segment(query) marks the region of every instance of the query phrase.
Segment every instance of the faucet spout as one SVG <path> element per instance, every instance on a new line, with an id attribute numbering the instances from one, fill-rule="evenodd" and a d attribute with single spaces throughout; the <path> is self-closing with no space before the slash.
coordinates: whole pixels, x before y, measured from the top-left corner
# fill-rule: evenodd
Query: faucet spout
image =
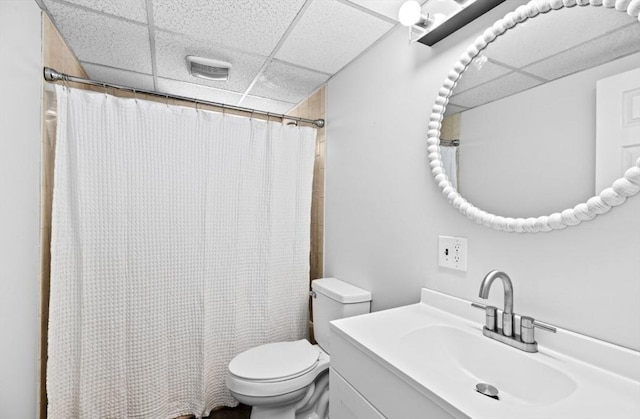
<path id="1" fill-rule="evenodd" d="M 479 297 L 484 299 L 488 298 L 490 288 L 495 279 L 500 278 L 503 284 L 504 292 L 503 328 L 503 334 L 506 336 L 513 336 L 513 286 L 509 276 L 505 273 L 497 270 L 493 270 L 486 275 L 482 281 L 479 293 Z"/>

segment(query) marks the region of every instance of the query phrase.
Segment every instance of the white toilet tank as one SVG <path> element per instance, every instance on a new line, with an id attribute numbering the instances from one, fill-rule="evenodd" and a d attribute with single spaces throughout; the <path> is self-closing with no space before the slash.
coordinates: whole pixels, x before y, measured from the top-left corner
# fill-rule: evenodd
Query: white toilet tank
<path id="1" fill-rule="evenodd" d="M 324 278 L 312 280 L 312 296 L 313 328 L 316 341 L 324 351 L 330 354 L 329 345 L 330 321 L 362 314 L 370 313 L 371 292 L 367 291 L 342 281 L 335 278 Z"/>

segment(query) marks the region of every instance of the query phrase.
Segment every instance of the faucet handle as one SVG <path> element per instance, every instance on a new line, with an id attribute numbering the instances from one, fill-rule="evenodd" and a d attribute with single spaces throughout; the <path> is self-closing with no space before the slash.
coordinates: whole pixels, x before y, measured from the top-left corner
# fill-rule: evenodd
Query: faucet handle
<path id="1" fill-rule="evenodd" d="M 472 307 L 480 309 L 485 310 L 487 306 L 486 305 L 474 302 L 471 302 L 471 305 Z"/>
<path id="2" fill-rule="evenodd" d="M 521 316 L 520 323 L 521 321 L 521 338 L 523 342 L 528 343 L 535 343 L 534 327 L 538 327 L 538 328 L 554 333 L 558 332 L 556 328 L 547 324 L 537 321 L 531 317 L 527 316 Z"/>
<path id="3" fill-rule="evenodd" d="M 497 308 L 493 306 L 489 306 L 473 302 L 470 304 L 475 308 L 481 309 L 485 311 L 485 327 L 491 331 L 495 331 L 497 326 L 496 318 L 497 316 Z"/>

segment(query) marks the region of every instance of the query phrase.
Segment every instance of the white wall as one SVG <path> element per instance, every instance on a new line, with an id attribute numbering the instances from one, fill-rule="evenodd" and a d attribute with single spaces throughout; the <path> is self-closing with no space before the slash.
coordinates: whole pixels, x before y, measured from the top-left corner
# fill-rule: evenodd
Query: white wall
<path id="1" fill-rule="evenodd" d="M 41 117 L 41 25 L 40 10 L 33 0 L 16 1 L 10 0 L 0 0 L 0 418 L 32 418 L 36 417 L 39 322 L 39 248 L 40 208 L 39 204 Z"/>
<path id="2" fill-rule="evenodd" d="M 428 166 L 426 146 L 426 126 L 437 92 L 451 67 L 466 48 L 486 27 L 523 2 L 509 0 L 431 48 L 418 44 L 408 45 L 404 28 L 397 30 L 334 77 L 328 84 L 325 232 L 325 275 L 338 277 L 370 290 L 373 295 L 373 311 L 419 301 L 419 289 L 424 286 L 467 299 L 479 301 L 477 295 L 482 277 L 492 269 L 502 269 L 510 275 L 514 283 L 516 312 L 527 314 L 553 324 L 640 350 L 640 196 L 633 197 L 625 205 L 582 225 L 551 233 L 519 234 L 496 231 L 475 224 L 450 207 L 433 181 Z M 469 246 L 468 271 L 464 273 L 437 267 L 438 234 L 467 237 Z M 502 286 L 496 283 L 489 300 L 502 307 Z M 478 321 L 483 322 L 482 313 L 478 311 Z"/>

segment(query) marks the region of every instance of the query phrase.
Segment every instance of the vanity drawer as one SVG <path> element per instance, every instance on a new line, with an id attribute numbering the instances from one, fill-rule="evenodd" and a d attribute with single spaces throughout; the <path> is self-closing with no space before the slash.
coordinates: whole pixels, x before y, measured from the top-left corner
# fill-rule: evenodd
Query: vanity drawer
<path id="1" fill-rule="evenodd" d="M 385 417 L 376 409 L 341 376 L 331 367 L 330 372 L 330 419 L 385 419 Z"/>

